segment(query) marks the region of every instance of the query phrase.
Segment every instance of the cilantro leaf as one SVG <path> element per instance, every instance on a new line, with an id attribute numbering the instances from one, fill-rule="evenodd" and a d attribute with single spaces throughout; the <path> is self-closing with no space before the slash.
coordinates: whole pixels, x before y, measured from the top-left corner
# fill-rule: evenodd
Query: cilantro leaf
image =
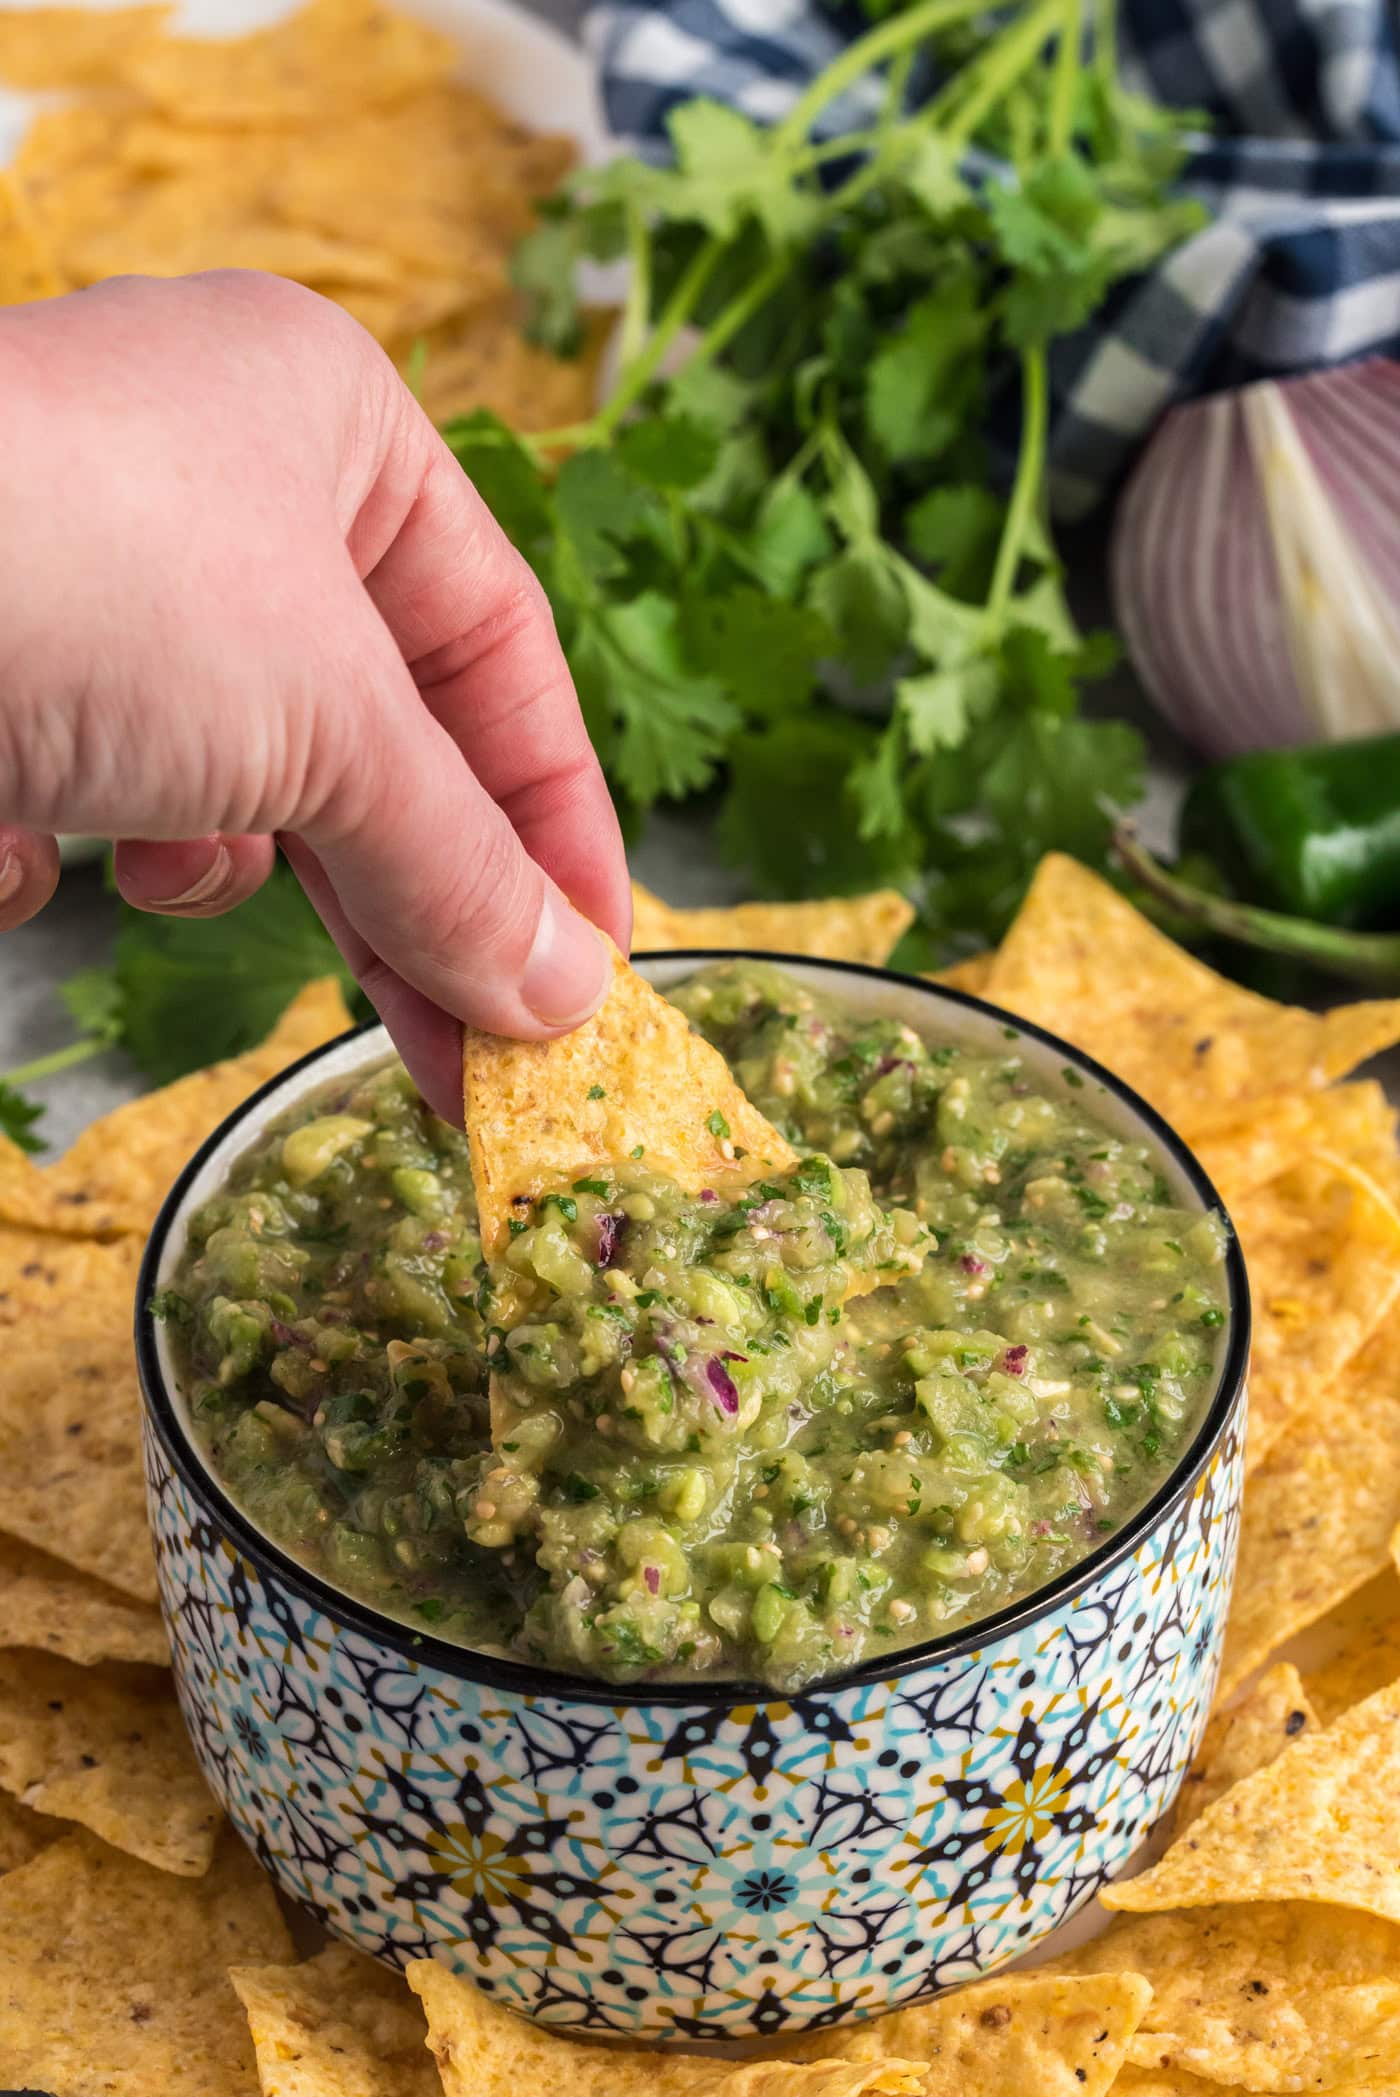
<path id="1" fill-rule="evenodd" d="M 114 1044 L 120 1040 L 123 1029 L 123 995 L 114 969 L 95 966 L 76 971 L 60 987 L 60 994 L 69 1013 L 81 1034 L 104 1044 Z"/>
<path id="2" fill-rule="evenodd" d="M 990 330 L 990 314 L 980 300 L 976 274 L 969 269 L 912 307 L 903 328 L 872 361 L 867 380 L 865 418 L 870 433 L 888 457 L 905 461 L 928 461 L 945 451 L 964 425 L 982 383 L 978 353 Z"/>
<path id="3" fill-rule="evenodd" d="M 46 1110 L 43 1105 L 31 1101 L 13 1085 L 0 1080 L 0 1133 L 28 1155 L 38 1154 L 46 1148 L 45 1140 L 36 1133 L 36 1127 Z"/>
<path id="4" fill-rule="evenodd" d="M 697 487 L 712 472 L 720 451 L 720 432 L 691 414 L 656 415 L 626 427 L 619 436 L 616 453 L 623 466 L 638 479 L 655 488 L 682 491 Z"/>
<path id="5" fill-rule="evenodd" d="M 249 1047 L 267 1036 L 291 998 L 308 982 L 320 976 L 337 975 L 349 997 L 360 997 L 346 966 L 289 868 L 279 866 L 266 884 L 244 903 L 220 917 L 200 921 L 157 916 L 124 908 L 115 951 L 114 975 L 120 989 L 124 1045 L 150 1081 L 159 1084 Z"/>
<path id="6" fill-rule="evenodd" d="M 757 217 L 772 240 L 789 242 L 806 237 L 819 221 L 820 206 L 816 199 L 795 185 L 786 162 L 774 150 L 773 135 L 733 109 L 702 97 L 673 108 L 667 120 L 678 163 L 671 209 L 722 236 L 733 237 L 747 214 Z"/>
<path id="7" fill-rule="evenodd" d="M 650 591 L 590 615 L 581 630 L 574 652 L 576 673 L 611 718 L 614 733 L 613 770 L 624 792 L 643 807 L 662 796 L 679 798 L 708 784 L 741 717 L 717 680 L 690 661 L 681 637 L 677 603 L 658 592 Z"/>
<path id="8" fill-rule="evenodd" d="M 776 601 L 753 587 L 744 586 L 723 593 L 688 597 L 682 608 L 682 631 L 693 661 L 715 678 L 749 718 L 770 718 L 803 710 L 811 695 L 818 661 L 834 647 L 834 636 L 823 617 L 813 608 Z"/>
<path id="9" fill-rule="evenodd" d="M 864 836 L 852 780 L 873 755 L 880 736 L 871 724 L 828 710 L 740 736 L 731 749 L 729 786 L 716 833 L 724 858 L 748 871 L 759 894 L 828 896 L 911 881 L 917 864 L 916 845 L 906 832 Z"/>

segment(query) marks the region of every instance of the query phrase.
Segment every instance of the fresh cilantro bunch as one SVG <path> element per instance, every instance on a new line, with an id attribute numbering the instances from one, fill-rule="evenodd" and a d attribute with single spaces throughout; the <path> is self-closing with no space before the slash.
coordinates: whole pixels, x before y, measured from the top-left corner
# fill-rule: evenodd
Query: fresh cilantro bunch
<path id="1" fill-rule="evenodd" d="M 983 943 L 1002 932 L 1041 853 L 1059 847 L 1101 861 L 1111 816 L 1141 794 L 1142 748 L 1128 727 L 1081 718 L 1078 689 L 1112 660 L 1107 643 L 1075 632 L 1044 517 L 1048 341 L 1088 320 L 1118 280 L 1150 263 L 1200 222 L 1197 207 L 1170 196 L 1181 122 L 1120 90 L 1106 20 L 1086 60 L 1077 0 L 1034 0 L 989 27 L 980 0 L 918 0 L 879 16 L 771 130 L 705 100 L 672 112 L 672 165 L 628 159 L 578 174 L 516 257 L 536 339 L 566 354 L 582 340 L 578 265 L 626 257 L 631 274 L 614 391 L 591 421 L 525 440 L 485 413 L 450 424 L 446 438 L 548 590 L 592 735 L 626 816 L 722 783 L 719 835 L 725 852 L 768 894 L 827 892 L 894 880 L 922 894 L 929 952 Z M 1021 447 L 1010 491 L 998 494 L 984 433 L 994 405 L 1019 394 Z M 883 71 L 883 111 L 862 130 L 827 136 L 828 111 L 849 87 Z M 936 86 L 918 108 L 905 106 L 914 63 Z"/>

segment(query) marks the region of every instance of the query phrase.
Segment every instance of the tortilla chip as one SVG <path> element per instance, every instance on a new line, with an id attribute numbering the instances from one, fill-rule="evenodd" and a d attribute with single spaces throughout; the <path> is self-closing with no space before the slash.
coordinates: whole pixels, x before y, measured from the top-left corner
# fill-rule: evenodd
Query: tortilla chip
<path id="1" fill-rule="evenodd" d="M 169 1658 L 167 1639 L 158 1610 L 125 1596 L 39 1550 L 0 1534 L 0 1633 L 5 1645 L 46 1651 L 85 1666 L 108 1660 L 164 1666 Z"/>
<path id="2" fill-rule="evenodd" d="M 68 288 L 61 277 L 54 258 L 26 206 L 22 192 L 8 173 L 0 170 L 0 307 L 56 296 Z"/>
<path id="3" fill-rule="evenodd" d="M 1294 1418 L 1312 1409 L 1400 1295 L 1400 1216 L 1368 1177 L 1346 1161 L 1317 1158 L 1241 1198 L 1233 1211 L 1248 1269 L 1253 1312 L 1246 1463 L 1251 1469 L 1264 1459 Z"/>
<path id="4" fill-rule="evenodd" d="M 1341 1712 L 1400 1679 L 1400 1578 L 1392 1566 L 1352 1594 L 1315 1626 L 1311 1636 L 1325 1655 L 1306 1668 L 1304 1679 L 1308 1695 L 1322 1722 L 1329 1725 Z"/>
<path id="5" fill-rule="evenodd" d="M 143 43 L 129 52 L 117 73 L 151 102 L 187 124 L 266 126 L 342 118 L 355 110 L 392 102 L 451 75 L 461 55 L 456 41 L 409 15 L 396 13 L 376 0 L 310 0 L 295 15 L 236 39 L 164 38 Z"/>
<path id="6" fill-rule="evenodd" d="M 1333 1386 L 1277 1444 L 1251 1477 L 1245 1499 L 1233 1597 L 1226 1633 L 1220 1694 L 1225 1697 L 1276 1648 L 1340 1603 L 1389 1565 L 1390 1538 L 1400 1515 L 1400 1308 L 1394 1308 Z"/>
<path id="7" fill-rule="evenodd" d="M 1262 998 L 1215 974 L 1165 937 L 1107 883 L 1064 854 L 1044 857 L 1029 892 L 997 955 L 986 992 L 993 1001 L 1067 1037 L 1125 1079 L 1188 1137 L 1227 1127 L 1248 1111 L 1306 1089 L 1321 1087 L 1400 1040 L 1400 1000 L 1357 1002 L 1320 1015 Z"/>
<path id="8" fill-rule="evenodd" d="M 133 1350 L 124 1315 L 103 1332 L 85 1331 L 32 1343 L 0 1345 L 0 1529 L 143 1602 L 154 1602 L 157 1593 L 153 1555 L 147 1526 L 140 1435 L 140 1404 Z"/>
<path id="9" fill-rule="evenodd" d="M 294 1953 L 269 1882 L 232 1831 L 224 1833 L 207 1877 L 197 1880 L 171 1878 L 78 1832 L 0 1881 L 0 2063 L 11 2082 L 71 2097 L 257 2097 L 257 2076 L 244 2016 L 227 1978 L 228 1964 L 291 1959 Z"/>
<path id="10" fill-rule="evenodd" d="M 989 950 L 969 957 L 925 977 L 930 982 L 978 996 L 986 995 L 996 960 L 996 950 Z"/>
<path id="11" fill-rule="evenodd" d="M 500 2006 L 466 1980 L 431 1960 L 409 1963 L 406 1978 L 427 2012 L 428 2045 L 438 2065 L 444 2097 L 525 2097 L 525 2093 L 567 2092 L 569 2097 L 861 2097 L 887 2092 L 889 2097 L 916 2097 L 922 2086 L 917 2063 L 882 2059 L 853 2063 L 824 2058 L 806 2067 L 771 2061 L 735 2062 L 632 2047 L 592 2046 L 564 2033 L 533 2024 Z"/>
<path id="12" fill-rule="evenodd" d="M 50 1843 L 72 1833 L 72 1823 L 33 1812 L 0 1790 L 0 1876 L 27 1862 Z"/>
<path id="13" fill-rule="evenodd" d="M 1287 1172 L 1319 1145 L 1313 1140 L 1312 1102 L 1330 1099 L 1336 1091 L 1350 1088 L 1332 1088 L 1318 1095 L 1301 1094 L 1267 1106 L 1194 1144 L 1196 1154 L 1227 1209 L 1233 1210 L 1248 1194 Z"/>
<path id="14" fill-rule="evenodd" d="M 111 80 L 129 58 L 132 51 L 156 34 L 171 12 L 166 5 L 115 7 L 66 6 L 0 9 L 0 81 L 10 88 L 33 90 L 68 87 Z"/>
<path id="15" fill-rule="evenodd" d="M 456 83 L 446 82 L 395 106 L 360 112 L 316 135 L 280 169 L 268 199 L 285 222 L 386 249 L 411 269 L 458 277 L 484 297 L 506 289 L 509 247 L 533 222 L 532 199 L 555 187 L 576 157 L 571 140 L 528 136 L 483 97 Z"/>
<path id="16" fill-rule="evenodd" d="M 221 1815 L 195 1761 L 167 1672 L 105 1663 L 86 1668 L 40 1653 L 0 1651 L 0 1785 L 35 1809 L 84 1824 L 109 1843 L 170 1873 L 200 1877 L 208 1868 Z"/>
<path id="17" fill-rule="evenodd" d="M 1380 1919 L 1309 1902 L 1261 1902 L 1115 1919 L 1108 1930 L 1055 1965 L 1110 1975 L 1127 1968 L 1151 1982 L 1152 1998 L 1129 2046 L 1129 2060 L 1145 2069 L 1207 2077 L 1198 2087 L 1219 2097 L 1219 2084 L 1262 2090 L 1315 2089 L 1346 2081 L 1350 2074 L 1364 2073 L 1393 2088 L 1386 2072 L 1400 2070 L 1400 1928 Z M 1126 2072 L 1113 2090 L 1140 2087 Z"/>
<path id="18" fill-rule="evenodd" d="M 747 903 L 721 908 L 675 909 L 633 881 L 633 951 L 663 951 L 687 948 L 736 948 L 806 955 L 878 965 L 885 961 L 916 916 L 913 905 L 895 889 L 884 889 L 857 896 L 791 903 Z"/>
<path id="19" fill-rule="evenodd" d="M 401 276 L 392 287 L 361 288 L 328 280 L 317 288 L 344 308 L 382 345 L 403 337 L 416 338 L 428 334 L 460 314 L 469 297 L 457 278 L 416 273 Z"/>
<path id="20" fill-rule="evenodd" d="M 362 285 L 376 291 L 392 290 L 399 266 L 387 251 L 283 224 L 266 212 L 240 205 L 238 195 L 227 193 L 225 176 L 217 175 L 205 186 L 189 178 L 147 185 L 110 222 L 60 246 L 60 261 L 75 285 L 93 284 L 115 275 L 134 274 L 167 277 L 225 268 L 260 270 L 318 288 L 324 285 Z"/>
<path id="21" fill-rule="evenodd" d="M 1343 1158 L 1365 1171 L 1393 1201 L 1400 1189 L 1400 1158 L 1397 1154 L 1397 1123 L 1400 1113 L 1377 1080 L 1365 1080 L 1336 1085 L 1309 1100 L 1312 1148 Z"/>
<path id="22" fill-rule="evenodd" d="M 17 1336 L 9 1328 L 24 1325 L 29 1334 L 107 1332 L 130 1321 L 142 1248 L 140 1240 L 130 1237 L 105 1242 L 54 1231 L 13 1226 L 0 1220 L 0 1333 L 7 1347 Z M 5 1179 L 0 1160 L 0 1215 L 17 1184 Z M 41 1199 L 48 1201 L 47 1188 L 40 1188 Z"/>
<path id="23" fill-rule="evenodd" d="M 441 2097 L 441 2085 L 428 2047 L 424 2013 L 400 1974 L 343 1945 L 333 1945 L 302 1965 L 231 1968 L 229 1979 L 246 2011 L 265 2097 L 388 2097 Z"/>
<path id="24" fill-rule="evenodd" d="M 465 1118 L 484 1249 L 492 1257 L 506 1240 L 511 1214 L 521 1215 L 532 1198 L 598 1164 L 645 1156 L 647 1166 L 671 1177 L 692 1194 L 716 1180 L 740 1184 L 795 1166 L 798 1156 L 745 1097 L 718 1052 L 691 1030 L 684 1016 L 614 953 L 614 984 L 600 1011 L 574 1032 L 547 1042 L 517 1042 L 466 1029 L 463 1056 Z"/>
<path id="25" fill-rule="evenodd" d="M 488 408 L 514 429 L 527 434 L 564 427 L 588 417 L 597 404 L 599 364 L 615 319 L 611 314 L 595 315 L 585 325 L 583 344 L 575 357 L 563 358 L 535 346 L 523 336 L 519 310 L 514 297 L 498 296 L 465 309 L 445 325 L 418 332 L 427 349 L 416 381 L 423 410 L 438 424 Z M 407 372 L 415 341 L 397 341 L 383 335 L 402 371 Z"/>
<path id="26" fill-rule="evenodd" d="M 1250 1773 L 1267 1765 L 1309 1726 L 1318 1726 L 1318 1715 L 1309 1702 L 1297 1669 L 1290 1663 L 1280 1663 L 1267 1671 L 1242 1699 L 1213 1716 L 1180 1793 L 1172 1823 L 1173 1836 L 1179 1837 L 1210 1804 Z"/>
<path id="27" fill-rule="evenodd" d="M 1070 1974 L 1033 1972 L 1005 1976 L 964 1988 L 928 2003 L 798 2040 L 791 2049 L 798 2059 L 810 2059 L 823 2050 L 849 2059 L 869 2059 L 891 2051 L 926 2060 L 920 2097 L 1000 2097 L 1012 2092 L 1039 2097 L 1099 2097 L 1113 2085 L 1129 2042 L 1151 1999 L 1150 1985 L 1131 1970 L 1079 1978 Z"/>
<path id="28" fill-rule="evenodd" d="M 1325 1902 L 1400 1921 L 1400 1685 L 1393 1685 L 1352 1708 L 1329 1728 L 1304 1732 L 1267 1766 L 1242 1780 L 1205 1810 L 1181 1839 L 1141 1876 L 1107 1886 L 1101 1897 L 1107 1907 L 1138 1912 L 1239 1902 L 1297 1899 Z"/>
<path id="29" fill-rule="evenodd" d="M 83 1234 L 148 1231 L 171 1183 L 197 1147 L 249 1094 L 309 1051 L 335 1038 L 352 1024 L 338 981 L 330 977 L 308 984 L 289 1005 L 265 1042 L 237 1057 L 196 1072 L 122 1106 L 90 1125 L 60 1160 L 26 1181 L 0 1172 L 0 1216 L 6 1221 Z"/>

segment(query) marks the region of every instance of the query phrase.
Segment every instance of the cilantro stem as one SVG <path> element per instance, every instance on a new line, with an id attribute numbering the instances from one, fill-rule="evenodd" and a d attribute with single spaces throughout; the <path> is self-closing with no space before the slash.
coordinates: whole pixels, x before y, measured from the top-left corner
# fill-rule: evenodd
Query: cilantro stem
<path id="1" fill-rule="evenodd" d="M 774 132 L 774 150 L 779 154 L 792 150 L 809 132 L 816 117 L 830 103 L 881 63 L 913 45 L 935 30 L 983 12 L 986 0 L 923 0 L 903 14 L 892 17 L 851 44 L 813 80 Z"/>
<path id="2" fill-rule="evenodd" d="M 682 368 L 689 371 L 704 365 L 717 357 L 789 275 L 791 266 L 787 257 L 774 258 L 703 332 Z"/>
<path id="3" fill-rule="evenodd" d="M 955 89 L 957 102 L 944 126 L 950 144 L 958 148 L 966 145 L 989 112 L 996 106 L 1022 71 L 1032 64 L 1065 12 L 1065 0 L 1045 0 L 990 44 L 982 56 L 956 74 L 948 89 L 926 108 L 925 118 L 937 123 L 941 104 L 953 101 Z"/>
<path id="4" fill-rule="evenodd" d="M 1117 0 L 1094 0 L 1093 64 L 1109 94 L 1115 94 L 1118 85 L 1117 34 Z"/>
<path id="5" fill-rule="evenodd" d="M 1082 25 L 1080 0 L 1068 0 L 1066 17 L 1061 29 L 1052 72 L 1048 132 L 1048 152 L 1051 158 L 1060 159 L 1069 149 L 1073 135 L 1075 100 L 1082 63 Z"/>
<path id="6" fill-rule="evenodd" d="M 1048 408 L 1048 391 L 1045 349 L 1038 345 L 1025 351 L 1022 361 L 1022 425 L 1017 467 L 987 602 L 988 619 L 994 624 L 1005 616 L 1020 563 L 1027 529 L 1040 488 L 1044 465 Z"/>
<path id="7" fill-rule="evenodd" d="M 626 212 L 628 258 L 630 267 L 619 342 L 619 366 L 625 369 L 640 353 L 644 345 L 651 300 L 651 243 L 645 222 L 635 201 L 628 200 Z"/>
<path id="8" fill-rule="evenodd" d="M 724 251 L 724 244 L 713 235 L 699 248 L 672 293 L 645 348 L 620 375 L 616 387 L 590 426 L 594 441 L 610 436 L 656 375 L 675 338 L 686 325 Z"/>
<path id="9" fill-rule="evenodd" d="M 0 1076 L 0 1082 L 17 1087 L 25 1086 L 91 1059 L 113 1045 L 111 1041 L 95 1036 L 83 1036 L 63 1047 Z"/>

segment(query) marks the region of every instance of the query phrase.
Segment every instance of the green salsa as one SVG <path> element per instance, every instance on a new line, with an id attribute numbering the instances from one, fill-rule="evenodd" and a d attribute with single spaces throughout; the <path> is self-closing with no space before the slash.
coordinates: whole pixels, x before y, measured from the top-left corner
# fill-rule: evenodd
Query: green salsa
<path id="1" fill-rule="evenodd" d="M 1151 1149 L 1113 1133 L 1073 1068 L 1049 1084 L 1031 1076 L 1012 1028 L 1002 1054 L 924 1038 L 899 1020 L 855 1015 L 763 963 L 708 967 L 670 994 L 803 1156 L 791 1175 L 690 1195 L 634 1158 L 568 1182 L 522 1209 L 500 1260 L 483 1263 L 464 1136 L 432 1117 L 396 1061 L 302 1102 L 237 1162 L 225 1189 L 195 1214 L 179 1269 L 159 1298 L 196 1429 L 214 1470 L 260 1530 L 335 1585 L 412 1626 L 461 1644 L 613 1682 L 704 1674 L 789 1688 L 982 1619 L 1081 1560 L 1151 1496 L 1183 1448 L 1212 1390 L 1225 1315 L 1220 1221 L 1175 1207 Z"/>

